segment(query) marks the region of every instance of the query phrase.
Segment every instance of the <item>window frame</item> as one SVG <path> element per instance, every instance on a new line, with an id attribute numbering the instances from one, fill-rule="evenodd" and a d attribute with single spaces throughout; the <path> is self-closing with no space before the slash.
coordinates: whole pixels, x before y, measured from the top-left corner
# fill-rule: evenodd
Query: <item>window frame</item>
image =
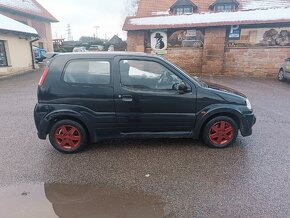
<path id="1" fill-rule="evenodd" d="M 187 6 L 178 6 L 174 7 L 173 12 L 175 15 L 182 15 L 189 14 L 193 14 L 194 10 L 193 6 L 189 5 Z M 190 12 L 186 13 L 185 14 L 185 9 L 190 9 Z M 182 14 L 178 13 L 178 9 L 179 10 L 182 9 L 182 13 L 180 13 Z"/>
<path id="2" fill-rule="evenodd" d="M 120 66 L 121 61 L 131 61 L 148 62 L 153 62 L 160 65 L 176 76 L 184 83 L 189 87 L 192 93 L 192 88 L 189 82 L 181 75 L 175 72 L 175 69 L 169 69 L 171 68 L 169 65 L 169 67 L 164 64 L 161 62 L 155 60 L 147 59 L 141 59 L 135 58 L 137 59 L 131 58 L 127 58 L 123 57 L 119 59 L 117 63 L 118 65 L 118 70 L 119 78 L 120 80 L 118 81 L 121 88 L 127 89 L 143 93 L 151 92 L 162 93 L 169 93 L 176 92 L 176 90 L 171 89 L 155 89 L 147 88 L 141 89 L 128 86 L 122 84 L 122 79 L 121 75 Z"/>
<path id="3" fill-rule="evenodd" d="M 4 65 L 0 65 L 0 67 L 8 67 L 9 66 L 8 61 L 7 52 L 5 44 L 5 41 L 4 40 L 0 40 L 1 45 L 2 44 L 4 51 L 4 56 L 5 60 L 4 58 L 6 64 Z"/>
<path id="4" fill-rule="evenodd" d="M 43 49 L 44 49 L 44 42 L 38 42 L 38 48 Z"/>
<path id="5" fill-rule="evenodd" d="M 236 5 L 233 3 L 219 3 L 218 5 L 217 3 L 214 7 L 214 11 L 217 12 L 228 12 L 235 11 L 236 9 Z M 231 10 L 226 10 L 226 8 L 227 6 L 231 6 Z M 217 10 L 218 7 L 223 7 L 223 10 Z"/>
<path id="6" fill-rule="evenodd" d="M 71 59 L 67 61 L 63 69 L 61 76 L 61 82 L 62 82 L 68 85 L 73 86 L 77 86 L 94 87 L 113 87 L 113 74 L 112 76 L 113 67 L 112 60 L 103 58 L 98 59 L 96 58 L 77 58 L 75 59 Z M 75 62 L 83 62 L 81 61 L 86 61 L 90 62 L 94 61 L 99 62 L 108 62 L 110 66 L 110 82 L 107 84 L 103 84 L 85 83 L 74 83 L 65 81 L 64 78 L 66 71 L 70 63 Z"/>

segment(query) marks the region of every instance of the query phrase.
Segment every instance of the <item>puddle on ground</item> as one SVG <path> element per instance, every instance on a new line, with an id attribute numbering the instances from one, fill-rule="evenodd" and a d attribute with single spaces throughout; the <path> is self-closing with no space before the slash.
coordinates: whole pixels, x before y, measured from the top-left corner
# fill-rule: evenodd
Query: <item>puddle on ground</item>
<path id="1" fill-rule="evenodd" d="M 27 184 L 23 185 L 0 188 L 0 218 L 25 218 L 27 217 L 32 218 L 36 217 L 37 218 L 43 217 L 48 218 L 54 217 L 67 218 L 90 218 L 94 217 L 107 218 L 158 218 L 165 217 L 164 212 L 165 205 L 159 197 L 140 193 L 132 191 L 126 191 L 114 188 L 102 187 L 91 185 L 76 185 L 54 184 Z"/>

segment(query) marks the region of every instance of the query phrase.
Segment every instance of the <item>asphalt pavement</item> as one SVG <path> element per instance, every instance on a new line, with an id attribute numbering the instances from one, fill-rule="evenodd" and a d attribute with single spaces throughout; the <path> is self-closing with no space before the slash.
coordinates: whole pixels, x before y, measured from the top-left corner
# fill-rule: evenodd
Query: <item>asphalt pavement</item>
<path id="1" fill-rule="evenodd" d="M 75 217 L 108 217 L 251 217 L 290 217 L 290 83 L 282 83 L 272 79 L 221 77 L 205 77 L 208 81 L 220 83 L 245 93 L 250 99 L 257 116 L 257 123 L 254 127 L 252 136 L 245 138 L 239 136 L 237 142 L 229 148 L 220 150 L 210 149 L 201 142 L 187 139 L 113 140 L 106 141 L 90 146 L 85 152 L 74 155 L 64 155 L 53 149 L 48 140 L 42 141 L 38 139 L 33 118 L 33 111 L 36 100 L 36 91 L 41 72 L 37 71 L 23 75 L 0 79 L 0 199 L 0 217 L 17 217 L 16 212 L 22 211 L 20 217 L 34 217 L 36 213 L 26 213 L 32 200 L 41 204 L 41 198 L 49 199 L 49 213 L 42 212 L 42 217 L 73 217 L 66 214 L 67 210 L 72 212 L 72 208 L 78 208 L 79 216 L 75 212 Z M 63 193 L 66 197 L 62 197 L 50 193 Z M 64 207 L 59 198 L 71 207 Z M 31 195 L 31 198 L 19 199 Z M 16 205 L 12 202 L 23 202 Z M 97 207 L 102 202 L 104 206 Z M 88 214 L 91 208 L 92 214 Z"/>

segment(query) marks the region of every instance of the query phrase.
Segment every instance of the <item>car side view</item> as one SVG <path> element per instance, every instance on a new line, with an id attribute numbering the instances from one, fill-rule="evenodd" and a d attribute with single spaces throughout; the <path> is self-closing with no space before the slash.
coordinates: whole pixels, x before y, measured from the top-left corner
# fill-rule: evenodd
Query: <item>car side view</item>
<path id="1" fill-rule="evenodd" d="M 83 53 L 57 54 L 51 59 L 40 80 L 38 88 L 38 101 L 35 107 L 34 116 L 39 138 L 44 140 L 48 137 L 54 148 L 63 153 L 76 153 L 82 150 L 90 143 L 95 143 L 103 139 L 122 138 L 190 138 L 197 139 L 202 138 L 207 145 L 214 148 L 224 148 L 235 142 L 239 129 L 243 137 L 252 135 L 252 128 L 256 121 L 251 105 L 246 96 L 234 90 L 214 84 L 206 83 L 190 76 L 162 57 L 140 53 L 118 52 L 111 53 Z"/>
<path id="2" fill-rule="evenodd" d="M 289 58 L 287 59 L 286 59 L 284 63 L 280 69 L 278 75 L 278 80 L 281 81 L 290 80 L 290 58 Z"/>

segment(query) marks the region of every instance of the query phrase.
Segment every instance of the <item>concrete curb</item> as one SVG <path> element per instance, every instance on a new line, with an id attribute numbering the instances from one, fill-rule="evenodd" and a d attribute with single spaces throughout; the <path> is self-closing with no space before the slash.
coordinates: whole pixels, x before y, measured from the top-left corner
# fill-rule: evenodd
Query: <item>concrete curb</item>
<path id="1" fill-rule="evenodd" d="M 27 74 L 33 73 L 35 72 L 39 72 L 37 71 L 41 70 L 41 68 L 33 70 L 19 72 L 17 73 L 9 74 L 1 76 L 0 74 L 0 81 L 5 80 L 13 79 L 13 78 L 26 75 Z"/>

